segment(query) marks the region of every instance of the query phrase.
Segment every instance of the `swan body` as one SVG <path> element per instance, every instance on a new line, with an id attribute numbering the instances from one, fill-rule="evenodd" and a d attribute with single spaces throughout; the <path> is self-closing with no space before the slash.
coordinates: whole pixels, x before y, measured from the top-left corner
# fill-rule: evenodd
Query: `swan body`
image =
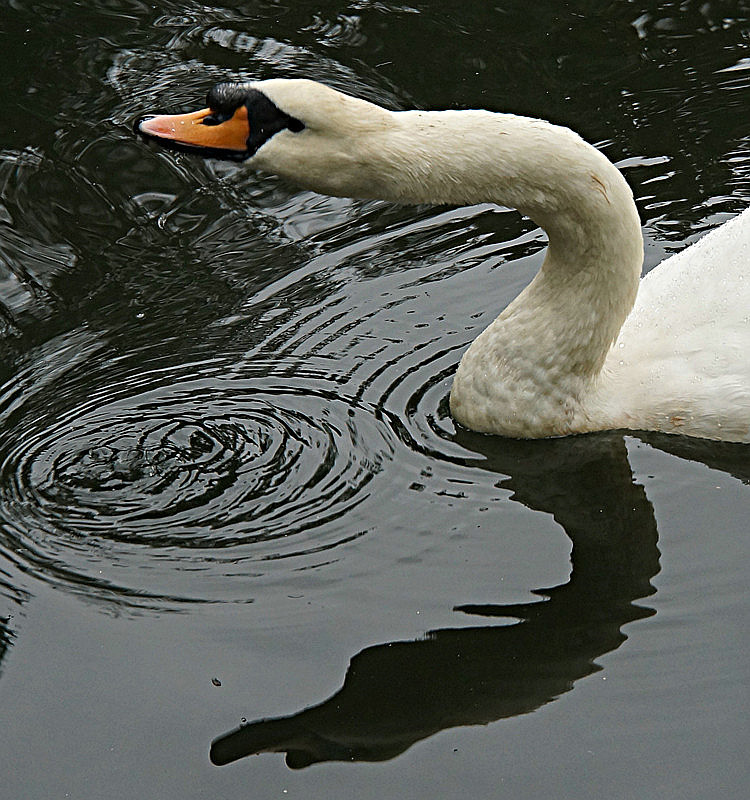
<path id="1" fill-rule="evenodd" d="M 282 176 L 319 193 L 408 203 L 469 204 L 492 202 L 518 209 L 546 230 L 549 243 L 542 267 L 530 285 L 478 336 L 461 359 L 451 390 L 450 407 L 455 420 L 473 430 L 515 437 L 549 437 L 607 429 L 651 430 L 750 443 L 750 208 L 640 279 L 643 251 L 640 222 L 630 189 L 617 167 L 572 131 L 541 120 L 485 111 L 390 111 L 312 81 L 276 79 L 247 84 L 219 84 L 209 95 L 210 129 L 208 145 L 198 124 L 186 132 L 186 115 L 151 117 L 138 122 L 139 132 L 174 145 L 222 156 L 217 129 L 235 126 L 229 157 L 245 158 L 252 167 Z"/>

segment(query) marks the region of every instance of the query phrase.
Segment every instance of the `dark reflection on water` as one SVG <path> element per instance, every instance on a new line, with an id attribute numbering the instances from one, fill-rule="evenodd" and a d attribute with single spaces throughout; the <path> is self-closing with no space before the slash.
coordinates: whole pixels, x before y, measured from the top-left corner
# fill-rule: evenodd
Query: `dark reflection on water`
<path id="1" fill-rule="evenodd" d="M 286 764 L 294 769 L 329 760 L 378 761 L 396 757 L 414 743 L 448 727 L 483 724 L 532 711 L 572 689 L 575 681 L 597 670 L 595 659 L 619 646 L 626 637 L 620 630 L 625 623 L 651 615 L 654 611 L 633 602 L 654 592 L 651 580 L 660 567 L 654 513 L 642 487 L 633 481 L 622 435 L 606 434 L 561 441 L 493 443 L 491 439 L 468 437 L 485 451 L 488 468 L 511 475 L 500 483 L 529 508 L 551 511 L 573 542 L 571 576 L 566 584 L 533 592 L 546 599 L 534 603 L 462 606 L 454 609 L 467 615 L 521 620 L 508 626 L 455 628 L 429 631 L 421 641 L 391 642 L 366 649 L 352 658 L 342 688 L 327 701 L 288 717 L 252 722 L 214 741 L 210 759 L 218 766 L 259 752 L 286 752 Z"/>
<path id="2" fill-rule="evenodd" d="M 658 449 L 686 460 L 702 463 L 711 468 L 731 475 L 746 484 L 750 484 L 750 446 L 725 442 L 715 442 L 687 437 L 675 437 L 654 432 L 646 432 L 638 435 L 640 439 Z"/>

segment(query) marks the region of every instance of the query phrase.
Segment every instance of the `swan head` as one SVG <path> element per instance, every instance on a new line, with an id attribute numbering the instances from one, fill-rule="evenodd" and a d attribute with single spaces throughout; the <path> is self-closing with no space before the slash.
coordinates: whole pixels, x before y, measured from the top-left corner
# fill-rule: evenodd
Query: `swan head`
<path id="1" fill-rule="evenodd" d="M 384 134 L 391 123 L 391 112 L 313 81 L 304 79 L 272 79 L 264 81 L 240 83 L 218 83 L 209 92 L 204 110 L 184 114 L 164 115 L 145 115 L 135 123 L 136 132 L 169 148 L 191 152 L 202 156 L 247 162 L 252 167 L 276 174 L 319 192 L 335 195 L 375 196 L 372 188 L 378 184 L 372 149 L 367 143 L 371 134 Z"/>

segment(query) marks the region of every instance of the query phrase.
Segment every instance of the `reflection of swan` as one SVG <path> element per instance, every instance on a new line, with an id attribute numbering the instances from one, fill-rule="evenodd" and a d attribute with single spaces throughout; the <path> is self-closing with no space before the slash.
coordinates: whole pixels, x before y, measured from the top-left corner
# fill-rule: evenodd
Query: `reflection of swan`
<path id="1" fill-rule="evenodd" d="M 534 280 L 473 343 L 460 363 L 451 392 L 451 410 L 458 421 L 475 430 L 521 437 L 541 437 L 612 428 L 645 429 L 735 441 L 750 441 L 750 209 L 665 263 L 640 282 L 642 243 L 639 220 L 630 190 L 619 171 L 601 154 L 569 130 L 538 120 L 483 111 L 392 112 L 307 80 L 272 80 L 249 84 L 220 84 L 209 93 L 209 109 L 194 114 L 150 117 L 139 122 L 138 130 L 168 143 L 210 154 L 249 160 L 250 164 L 323 193 L 415 203 L 470 204 L 491 201 L 517 208 L 544 228 L 550 239 L 544 264 Z"/>
<path id="2" fill-rule="evenodd" d="M 651 579 L 659 570 L 656 521 L 643 487 L 634 483 L 622 434 L 606 434 L 569 441 L 521 442 L 493 440 L 467 435 L 464 445 L 476 438 L 485 467 L 512 475 L 501 483 L 521 503 L 551 512 L 573 541 L 572 570 L 568 583 L 535 592 L 543 601 L 510 605 L 462 605 L 455 610 L 474 616 L 520 620 L 514 624 L 447 628 L 430 632 L 421 640 L 379 644 L 353 656 L 341 689 L 323 702 L 288 716 L 254 721 L 215 740 L 210 751 L 213 763 L 224 764 L 257 752 L 285 752 L 288 766 L 297 768 L 332 760 L 378 761 L 395 757 L 417 742 L 450 727 L 484 724 L 534 711 L 574 688 L 576 682 L 599 669 L 595 661 L 624 642 L 623 625 L 654 612 L 635 602 L 653 593 Z"/>

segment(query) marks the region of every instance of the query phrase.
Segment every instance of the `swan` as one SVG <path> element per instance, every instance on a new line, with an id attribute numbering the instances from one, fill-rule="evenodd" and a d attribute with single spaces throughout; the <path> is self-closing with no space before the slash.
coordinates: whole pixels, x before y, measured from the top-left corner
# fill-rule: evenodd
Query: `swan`
<path id="1" fill-rule="evenodd" d="M 450 409 L 455 420 L 471 430 L 517 438 L 542 438 L 611 429 L 647 430 L 750 443 L 750 208 L 667 260 L 642 278 L 643 246 L 640 222 L 631 191 L 619 170 L 599 151 L 570 130 L 539 119 L 482 110 L 392 111 L 308 79 L 272 79 L 255 82 L 218 84 L 208 93 L 208 108 L 190 114 L 144 116 L 136 122 L 136 131 L 165 145 L 210 156 L 240 160 L 320 193 L 410 204 L 426 203 L 464 205 L 491 202 L 517 209 L 544 229 L 549 240 L 543 264 L 532 281 L 472 343 L 459 362 L 450 393 Z"/>

